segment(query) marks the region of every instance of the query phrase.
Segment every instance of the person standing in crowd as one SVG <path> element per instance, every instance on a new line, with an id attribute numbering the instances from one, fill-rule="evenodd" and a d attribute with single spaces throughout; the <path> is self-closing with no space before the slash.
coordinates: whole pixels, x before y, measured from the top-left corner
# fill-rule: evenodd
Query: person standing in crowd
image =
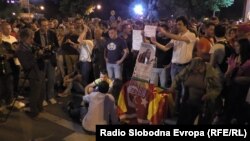
<path id="1" fill-rule="evenodd" d="M 122 81 L 122 69 L 123 63 L 128 53 L 128 49 L 124 40 L 118 37 L 117 31 L 116 28 L 110 28 L 109 31 L 109 35 L 110 39 L 107 41 L 107 45 L 106 45 L 104 54 L 106 62 L 107 70 L 110 78 L 114 80 L 115 79 L 121 79 Z"/>
<path id="2" fill-rule="evenodd" d="M 3 41 L 10 44 L 11 49 L 14 51 L 15 51 L 16 47 L 15 49 L 15 44 L 18 42 L 16 38 L 13 36 L 11 34 L 12 29 L 10 24 L 6 22 L 1 24 L 2 36 L 2 41 Z M 13 74 L 14 92 L 17 93 L 18 89 L 18 83 L 20 71 L 20 64 L 17 58 L 14 57 L 10 60 L 13 61 L 12 66 L 11 66 L 13 71 L 12 76 Z"/>
<path id="3" fill-rule="evenodd" d="M 100 72 L 100 70 L 102 70 L 106 68 L 106 63 L 104 57 L 105 42 L 106 42 L 105 38 L 102 36 L 103 30 L 100 28 L 96 28 L 94 31 L 94 46 L 92 58 L 93 65 L 93 69 L 94 77 L 95 79 L 99 78 Z"/>
<path id="4" fill-rule="evenodd" d="M 91 78 L 90 77 L 91 72 L 92 68 L 92 54 L 94 46 L 93 41 L 91 40 L 84 40 L 80 42 L 80 46 L 79 44 L 76 49 L 80 52 L 79 60 L 81 65 L 81 72 L 83 79 L 82 77 L 83 83 L 84 88 L 89 83 Z"/>
<path id="5" fill-rule="evenodd" d="M 205 53 L 209 53 L 210 50 L 213 45 L 214 45 L 215 41 L 214 33 L 215 25 L 212 23 L 206 23 L 205 26 L 205 35 L 201 37 L 200 38 L 198 42 L 196 43 L 199 44 L 199 42 L 206 44 L 208 44 L 211 46 L 202 46 L 202 48 L 199 48 Z"/>
<path id="6" fill-rule="evenodd" d="M 123 67 L 126 68 L 131 68 L 129 69 L 123 69 L 123 74 L 122 72 L 123 78 L 123 82 L 126 82 L 130 80 L 132 76 L 134 68 L 133 63 L 132 45 L 132 26 L 129 24 L 124 24 L 122 27 L 122 31 L 120 35 L 121 38 L 125 40 L 129 53 L 128 51 L 128 55 L 124 61 Z"/>
<path id="7" fill-rule="evenodd" d="M 66 75 L 67 75 L 73 72 L 74 67 L 77 62 L 79 57 L 79 52 L 73 47 L 76 46 L 77 46 L 79 42 L 77 41 L 79 37 L 75 32 L 75 28 L 74 24 L 70 24 L 68 30 L 68 34 L 65 35 L 63 40 L 62 43 L 62 51 L 63 51 L 65 56 L 65 60 L 67 71 Z"/>
<path id="8" fill-rule="evenodd" d="M 220 79 L 218 71 L 212 67 L 209 63 L 207 63 L 206 57 L 208 53 L 203 53 L 196 49 L 195 55 L 196 57 L 191 60 L 190 64 L 179 73 L 176 76 L 170 88 L 170 92 L 174 93 L 178 86 L 184 84 L 185 89 L 184 94 L 181 105 L 180 114 L 178 118 L 177 124 L 186 124 L 193 125 L 195 120 L 198 115 L 206 116 L 204 117 L 198 117 L 202 120 L 201 124 L 212 124 L 213 115 L 211 114 L 214 110 L 214 106 L 213 104 L 215 100 L 220 93 L 222 88 L 222 86 L 219 79 Z M 211 109 L 211 111 L 201 114 L 205 107 L 206 112 Z"/>
<path id="9" fill-rule="evenodd" d="M 235 43 L 235 47 L 238 48 L 239 46 L 239 54 L 240 62 L 235 59 L 232 55 L 228 60 L 228 66 L 227 70 L 225 74 L 225 77 L 228 83 L 227 84 L 228 91 L 225 97 L 225 114 L 226 118 L 225 120 L 226 124 L 233 123 L 241 124 L 250 123 L 250 118 L 248 114 L 247 116 L 246 98 L 250 85 L 250 42 L 245 38 L 239 40 Z"/>
<path id="10" fill-rule="evenodd" d="M 47 101 L 48 101 L 52 104 L 56 104 L 57 102 L 55 99 L 55 92 L 54 88 L 55 82 L 55 74 L 56 60 L 56 56 L 55 52 L 59 47 L 58 40 L 56 35 L 57 34 L 50 30 L 49 29 L 49 23 L 47 19 L 43 18 L 41 18 L 40 20 L 39 18 L 39 23 L 40 29 L 36 32 L 35 33 L 34 42 L 44 50 L 44 63 L 45 75 L 47 79 L 46 84 L 46 89 L 45 98 L 43 104 L 44 106 L 48 105 Z"/>
<path id="11" fill-rule="evenodd" d="M 32 47 L 32 45 L 34 41 L 34 32 L 30 29 L 26 28 L 20 31 L 20 43 L 18 48 L 16 52 L 18 58 L 23 68 L 24 73 L 27 78 L 29 81 L 30 86 L 29 97 L 29 103 L 30 111 L 27 112 L 28 115 L 33 118 L 38 116 L 41 111 L 43 110 L 43 106 L 42 105 L 44 97 L 45 89 L 45 78 L 44 67 L 44 63 L 42 58 L 40 58 L 40 55 L 42 55 L 42 51 L 36 52 L 34 54 L 33 50 L 37 50 Z"/>
<path id="12" fill-rule="evenodd" d="M 226 62 L 227 58 L 234 54 L 234 49 L 231 47 L 229 45 L 225 37 L 226 33 L 226 28 L 222 25 L 217 25 L 215 28 L 215 36 L 216 42 L 212 48 L 211 48 L 209 53 L 211 54 L 210 60 L 210 64 L 220 72 L 220 75 L 222 79 L 224 76 L 224 74 L 227 68 L 227 64 Z"/>
<path id="13" fill-rule="evenodd" d="M 4 106 L 3 105 L 1 102 L 3 100 L 5 101 L 5 105 L 10 106 L 14 105 L 15 108 L 19 109 L 24 107 L 25 105 L 24 103 L 17 101 L 16 100 L 14 104 L 14 89 L 13 76 L 14 71 L 12 66 L 15 65 L 13 61 L 13 59 L 15 52 L 12 48 L 11 46 L 12 45 L 7 42 L 2 41 L 2 33 L 0 32 L 0 71 L 0 107 Z"/>
<path id="14" fill-rule="evenodd" d="M 156 47 L 164 51 L 166 51 L 172 48 L 173 48 L 173 56 L 171 62 L 172 63 L 171 68 L 171 80 L 173 81 L 176 75 L 186 67 L 190 62 L 192 58 L 193 51 L 195 40 L 196 42 L 196 37 L 194 33 L 190 32 L 188 29 L 188 20 L 184 17 L 183 16 L 176 19 L 176 27 L 178 31 L 178 35 L 170 33 L 162 28 L 158 28 L 159 32 L 160 32 L 165 36 L 168 38 L 173 39 L 165 46 L 160 44 L 152 40 Z M 178 113 L 180 104 L 182 97 L 183 88 L 180 87 L 178 90 L 179 90 L 176 94 L 175 102 L 176 104 L 176 114 Z"/>
<path id="15" fill-rule="evenodd" d="M 153 85 L 158 86 L 159 79 L 160 81 L 160 86 L 163 88 L 167 88 L 167 83 L 170 77 L 170 68 L 172 56 L 173 50 L 172 48 L 169 50 L 165 52 L 161 50 L 158 48 L 156 48 L 156 63 L 153 69 L 152 75 L 151 76 L 150 83 L 155 84 Z M 156 36 L 156 39 L 153 39 L 153 44 L 158 43 L 162 45 L 165 45 L 169 43 L 170 39 L 166 37 L 160 32 L 158 32 Z M 164 24 L 159 26 L 165 29 L 164 30 L 168 31 L 169 30 L 167 26 L 167 25 Z"/>

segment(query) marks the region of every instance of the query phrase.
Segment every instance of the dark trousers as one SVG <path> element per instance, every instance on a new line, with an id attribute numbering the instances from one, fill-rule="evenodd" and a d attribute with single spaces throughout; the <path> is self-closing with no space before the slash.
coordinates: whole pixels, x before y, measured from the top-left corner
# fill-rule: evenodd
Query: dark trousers
<path id="1" fill-rule="evenodd" d="M 13 78 L 14 77 L 10 74 L 6 75 L 1 75 L 0 78 L 0 100 L 3 99 L 5 100 L 6 104 L 10 104 L 12 102 L 14 95 Z"/>
<path id="2" fill-rule="evenodd" d="M 46 60 L 45 63 L 45 76 L 47 79 L 46 83 L 46 87 L 45 100 L 48 100 L 55 97 L 55 90 L 54 85 L 55 87 L 55 68 L 52 64 L 50 60 Z"/>
<path id="3" fill-rule="evenodd" d="M 37 78 L 29 78 L 30 90 L 29 97 L 30 105 L 30 109 L 32 114 L 36 115 L 41 111 L 42 111 L 43 108 L 42 103 L 44 99 L 45 93 L 45 77 L 44 72 L 38 72 L 40 73 L 36 73 L 38 74 Z"/>
<path id="4" fill-rule="evenodd" d="M 81 72 L 83 79 L 83 84 L 84 88 L 89 82 L 90 84 L 90 78 L 91 68 L 91 64 L 92 66 L 91 62 L 81 62 Z"/>

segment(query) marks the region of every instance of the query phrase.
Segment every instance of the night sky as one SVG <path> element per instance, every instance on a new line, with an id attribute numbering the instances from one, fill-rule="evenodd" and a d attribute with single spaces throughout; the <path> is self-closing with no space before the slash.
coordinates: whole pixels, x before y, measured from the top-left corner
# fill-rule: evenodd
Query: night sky
<path id="1" fill-rule="evenodd" d="M 138 1 L 142 1 L 140 0 L 99 0 L 98 4 L 99 2 L 102 6 L 102 10 L 95 13 L 95 16 L 98 16 L 106 19 L 109 17 L 109 13 L 112 9 L 116 10 L 117 14 L 118 15 L 122 17 L 129 17 L 132 10 L 128 10 L 132 8 L 129 8 L 132 2 Z M 228 8 L 223 8 L 219 14 L 218 12 L 218 16 L 221 18 L 238 19 L 243 15 L 244 4 L 244 0 L 235 0 L 235 4 Z M 56 15 L 59 11 L 58 9 L 60 0 L 30 0 L 33 2 L 45 2 L 46 4 L 47 10 L 50 15 L 46 13 L 45 13 L 47 17 L 55 17 Z M 51 15 L 52 12 L 55 15 Z"/>

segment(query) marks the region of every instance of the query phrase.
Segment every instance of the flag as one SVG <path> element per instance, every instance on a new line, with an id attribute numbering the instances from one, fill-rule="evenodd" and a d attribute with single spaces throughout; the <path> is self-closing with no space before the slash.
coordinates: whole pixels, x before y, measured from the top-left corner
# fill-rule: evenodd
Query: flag
<path id="1" fill-rule="evenodd" d="M 166 94 L 162 88 L 156 87 L 152 84 L 147 83 L 133 80 L 131 80 L 124 85 L 119 96 L 118 101 L 118 114 L 120 118 L 121 121 L 130 124 L 161 124 L 165 118 L 167 114 L 166 115 L 169 106 L 167 105 L 170 103 L 172 104 L 173 102 L 168 102 L 171 100 L 171 96 Z"/>

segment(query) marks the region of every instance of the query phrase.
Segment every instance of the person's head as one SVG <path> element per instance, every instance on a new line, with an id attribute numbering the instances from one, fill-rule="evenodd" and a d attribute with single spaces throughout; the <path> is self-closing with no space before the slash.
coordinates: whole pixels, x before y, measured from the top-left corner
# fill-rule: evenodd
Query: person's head
<path id="1" fill-rule="evenodd" d="M 27 28 L 23 29 L 20 31 L 20 41 L 26 44 L 31 45 L 33 44 L 34 38 L 34 33 L 31 29 Z"/>
<path id="2" fill-rule="evenodd" d="M 11 26 L 9 23 L 5 22 L 1 24 L 1 26 L 2 34 L 6 36 L 9 36 L 11 32 L 12 31 Z"/>
<path id="3" fill-rule="evenodd" d="M 110 15 L 113 16 L 115 15 L 115 10 L 111 10 Z"/>
<path id="4" fill-rule="evenodd" d="M 230 29 L 229 29 L 228 33 L 228 37 L 231 39 L 235 39 L 237 35 L 237 29 L 236 28 L 232 28 Z"/>
<path id="5" fill-rule="evenodd" d="M 109 89 L 109 85 L 108 82 L 104 81 L 101 81 L 97 86 L 99 92 L 103 93 L 104 94 L 108 93 Z"/>
<path id="6" fill-rule="evenodd" d="M 169 31 L 169 28 L 167 24 L 163 23 L 164 24 L 160 24 L 159 27 L 162 27 L 165 31 Z M 160 32 L 158 32 L 157 35 L 159 37 L 164 37 L 164 35 Z"/>
<path id="7" fill-rule="evenodd" d="M 210 56 L 208 52 L 210 51 L 207 51 L 211 48 L 211 44 L 208 39 L 202 38 L 200 40 L 196 42 L 194 50 L 193 49 L 194 56 L 199 57 L 203 59 L 208 62 L 210 58 Z"/>
<path id="8" fill-rule="evenodd" d="M 49 29 L 54 29 L 55 27 L 55 25 L 52 19 L 51 21 L 50 19 L 49 24 Z"/>
<path id="9" fill-rule="evenodd" d="M 129 24 L 124 24 L 122 27 L 122 29 L 124 33 L 129 35 L 130 34 L 132 33 L 132 26 Z"/>
<path id="10" fill-rule="evenodd" d="M 185 32 L 188 28 L 188 20 L 183 16 L 179 17 L 176 19 L 176 27 L 179 33 L 180 32 Z"/>
<path id="11" fill-rule="evenodd" d="M 101 72 L 100 70 L 100 78 L 103 82 L 104 81 L 108 79 L 108 74 L 106 70 L 102 70 Z"/>
<path id="12" fill-rule="evenodd" d="M 41 20 L 40 18 L 38 22 L 40 27 L 41 32 L 47 33 L 46 32 L 48 31 L 49 27 L 49 23 L 47 19 L 45 18 L 41 18 Z"/>
<path id="13" fill-rule="evenodd" d="M 205 26 L 205 36 L 210 37 L 208 38 L 214 37 L 215 24 L 214 24 L 210 22 L 208 23 L 206 23 Z"/>
<path id="14" fill-rule="evenodd" d="M 53 19 L 54 26 L 57 27 L 59 26 L 59 23 L 57 19 Z"/>
<path id="15" fill-rule="evenodd" d="M 94 38 L 96 39 L 100 39 L 102 37 L 103 31 L 101 28 L 95 28 L 94 31 Z"/>
<path id="16" fill-rule="evenodd" d="M 75 21 L 76 28 L 82 28 L 83 24 L 84 23 L 82 18 L 76 18 Z"/>
<path id="17" fill-rule="evenodd" d="M 217 25 L 216 27 L 215 25 L 215 30 L 214 31 L 215 35 L 217 38 L 221 38 L 225 37 L 226 31 L 226 30 L 225 26 L 221 25 Z"/>
<path id="18" fill-rule="evenodd" d="M 117 29 L 115 28 L 110 28 L 108 33 L 109 33 L 110 40 L 111 39 L 116 39 L 117 37 Z"/>
<path id="19" fill-rule="evenodd" d="M 216 25 L 220 24 L 218 23 L 220 22 L 218 17 L 214 16 L 215 17 L 211 17 L 210 22 L 211 22 Z"/>
<path id="20" fill-rule="evenodd" d="M 240 46 L 238 41 L 235 41 L 233 45 L 233 47 L 235 51 L 235 52 L 238 56 L 240 53 Z"/>
<path id="21" fill-rule="evenodd" d="M 74 33 L 75 31 L 75 25 L 71 23 L 70 25 L 69 23 L 68 29 L 69 33 Z"/>
<path id="22" fill-rule="evenodd" d="M 240 48 L 240 52 L 241 62 L 242 64 L 246 62 L 246 61 L 250 59 L 250 43 L 248 39 L 245 38 L 243 39 L 238 40 L 238 41 Z"/>

